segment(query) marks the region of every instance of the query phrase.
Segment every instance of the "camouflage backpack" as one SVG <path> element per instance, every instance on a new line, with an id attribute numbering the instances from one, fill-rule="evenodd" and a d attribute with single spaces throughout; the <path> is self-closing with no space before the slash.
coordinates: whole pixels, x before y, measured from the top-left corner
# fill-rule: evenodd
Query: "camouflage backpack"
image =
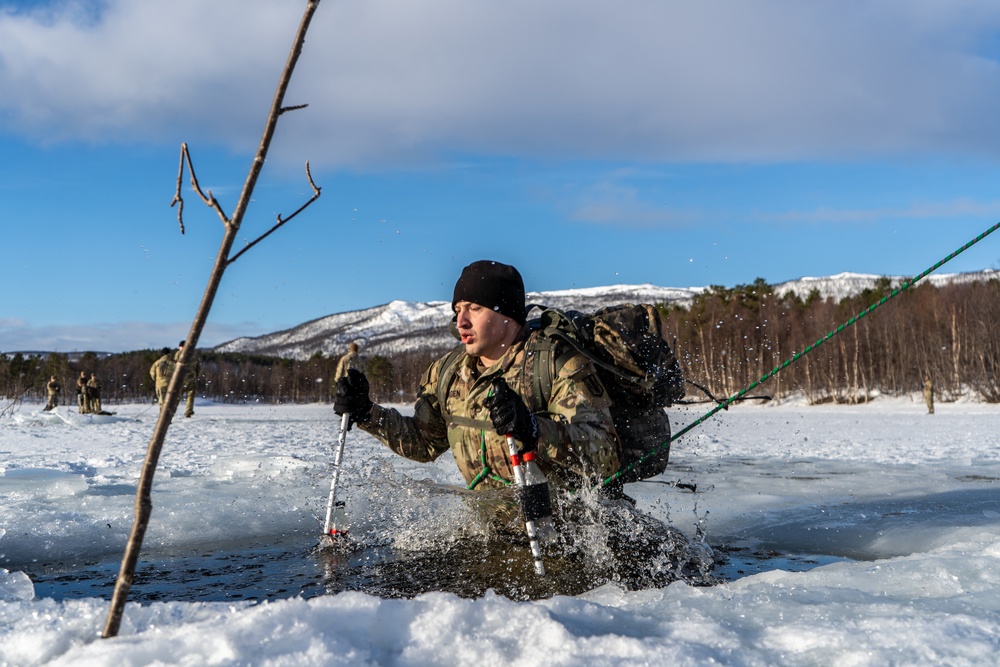
<path id="1" fill-rule="evenodd" d="M 543 309 L 540 317 L 528 321 L 530 336 L 525 349 L 534 358 L 533 391 L 535 402 L 546 406 L 551 395 L 554 350 L 560 341 L 588 357 L 593 363 L 611 401 L 610 412 L 622 445 L 620 458 L 623 469 L 631 467 L 621 478 L 624 482 L 631 482 L 661 474 L 667 466 L 669 455 L 670 427 L 668 418 L 663 409 L 684 396 L 684 381 L 678 362 L 664 337 L 661 320 L 654 306 L 643 304 L 623 304 L 601 309 L 591 314 L 533 306 Z M 437 393 L 442 405 L 463 349 L 460 345 L 443 364 Z"/>
<path id="2" fill-rule="evenodd" d="M 168 384 L 174 372 L 176 362 L 172 356 L 164 356 L 157 361 L 154 367 L 154 380 L 157 385 Z"/>
<path id="3" fill-rule="evenodd" d="M 621 461 L 623 469 L 631 467 L 622 478 L 625 483 L 648 478 L 663 472 L 668 464 L 670 433 L 669 420 L 663 409 L 684 396 L 684 380 L 678 363 L 664 335 L 660 318 L 654 306 L 643 304 L 622 304 L 601 309 L 591 314 L 545 308 L 537 320 L 532 320 L 528 325 L 541 331 L 542 336 L 533 336 L 527 347 L 535 351 L 535 392 L 547 399 L 551 385 L 551 354 L 554 340 L 561 340 L 591 359 L 611 399 L 611 415 L 622 444 Z"/>

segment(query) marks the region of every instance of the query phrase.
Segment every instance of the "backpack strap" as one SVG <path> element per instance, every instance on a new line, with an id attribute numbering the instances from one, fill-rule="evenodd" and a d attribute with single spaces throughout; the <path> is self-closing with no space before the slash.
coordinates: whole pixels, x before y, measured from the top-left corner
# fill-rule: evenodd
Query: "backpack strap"
<path id="1" fill-rule="evenodd" d="M 447 354 L 442 363 L 439 374 L 436 393 L 439 403 L 439 409 L 443 418 L 447 419 L 446 411 L 447 397 L 451 385 L 457 372 L 457 366 L 465 351 L 463 345 L 458 345 Z"/>
<path id="2" fill-rule="evenodd" d="M 477 419 L 455 415 L 446 415 L 445 420 L 449 428 L 457 427 L 470 429 L 476 431 L 480 431 L 493 428 L 491 420 Z"/>
<path id="3" fill-rule="evenodd" d="M 553 365 L 552 360 L 554 343 L 548 336 L 543 333 L 532 334 L 534 339 L 533 343 L 527 346 L 533 356 L 533 370 L 532 374 L 533 390 L 533 395 L 536 399 L 539 410 L 545 410 L 551 398 L 553 377 L 552 372 Z"/>
<path id="4" fill-rule="evenodd" d="M 568 353 L 575 349 L 580 349 L 571 338 L 559 330 L 544 314 L 550 312 L 557 317 L 563 317 L 559 311 L 546 310 L 541 319 L 531 323 L 533 329 L 524 350 L 532 357 L 532 394 L 536 402 L 534 414 L 545 413 L 552 394 L 552 387 L 555 377 L 568 360 Z M 560 347 L 560 341 L 570 344 L 565 347 Z"/>

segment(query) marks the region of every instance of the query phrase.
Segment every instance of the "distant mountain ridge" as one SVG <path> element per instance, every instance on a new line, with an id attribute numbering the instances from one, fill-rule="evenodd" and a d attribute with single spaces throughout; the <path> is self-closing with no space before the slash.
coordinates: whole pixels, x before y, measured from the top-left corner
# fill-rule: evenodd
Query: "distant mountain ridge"
<path id="1" fill-rule="evenodd" d="M 822 298 L 833 298 L 837 301 L 846 297 L 857 294 L 874 285 L 875 281 L 886 276 L 871 274 L 861 274 L 844 272 L 830 277 L 806 277 L 773 286 L 777 294 L 783 294 L 794 291 L 803 298 L 814 289 L 818 290 Z M 939 286 L 947 284 L 960 284 L 1000 278 L 1000 271 L 989 269 L 983 271 L 963 273 L 930 275 L 921 280 L 921 283 L 928 282 Z M 889 276 L 894 285 L 913 276 Z"/>
<path id="2" fill-rule="evenodd" d="M 441 352 L 454 346 L 456 341 L 447 328 L 451 318 L 450 301 L 410 302 L 398 300 L 371 308 L 330 315 L 309 321 L 289 329 L 259 336 L 238 338 L 212 348 L 217 352 L 256 354 L 301 360 L 310 359 L 317 351 L 329 356 L 342 355 L 351 341 L 361 343 L 364 354 L 389 356 L 407 352 Z M 695 295 L 705 291 L 707 287 L 672 288 L 643 284 L 528 293 L 526 302 L 564 309 L 574 309 L 587 312 L 618 303 L 666 303 L 687 306 Z M 820 278 L 806 277 L 773 286 L 779 295 L 794 291 L 804 298 L 815 288 L 823 298 L 839 300 L 873 286 L 883 276 L 872 274 L 841 273 L 833 276 Z M 932 275 L 923 280 L 939 285 L 1000 279 L 1000 271 L 985 270 L 979 272 Z M 895 285 L 905 278 L 889 276 Z"/>

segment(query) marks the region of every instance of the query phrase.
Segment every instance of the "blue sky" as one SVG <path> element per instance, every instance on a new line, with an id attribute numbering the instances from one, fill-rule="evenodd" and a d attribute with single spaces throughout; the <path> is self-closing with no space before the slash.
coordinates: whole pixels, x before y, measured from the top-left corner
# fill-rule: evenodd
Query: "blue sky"
<path id="1" fill-rule="evenodd" d="M 307 159 L 323 195 L 309 210 L 229 267 L 199 345 L 283 329 L 317 317 L 398 300 L 446 300 L 463 265 L 491 257 L 518 265 L 530 291 L 631 283 L 683 287 L 785 280 L 844 272 L 915 274 L 1000 220 L 1000 4 L 992 0 L 908 0 L 868 2 L 766 0 L 701 3 L 655 0 L 473 3 L 462 0 L 322 0 L 285 102 L 310 106 L 283 117 L 240 235 L 252 240 L 310 196 L 302 168 Z M 188 142 L 200 181 L 232 212 L 305 3 L 286 0 L 0 2 L 0 210 L 4 257 L 0 267 L 0 350 L 116 351 L 173 345 L 187 334 L 223 233 L 219 220 L 186 187 L 185 234 L 179 232 L 173 198 L 181 142 Z M 1000 268 L 1000 241 L 991 237 L 942 269 L 948 272 Z"/>

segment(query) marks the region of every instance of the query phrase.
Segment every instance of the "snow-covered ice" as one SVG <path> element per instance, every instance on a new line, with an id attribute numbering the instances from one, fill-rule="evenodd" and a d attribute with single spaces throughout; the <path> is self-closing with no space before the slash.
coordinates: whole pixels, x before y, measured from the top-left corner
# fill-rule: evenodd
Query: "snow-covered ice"
<path id="1" fill-rule="evenodd" d="M 27 405 L 0 426 L 0 665 L 641 665 L 993 665 L 1000 650 L 1000 407 L 967 402 L 939 404 L 931 416 L 915 396 L 858 406 L 736 405 L 674 443 L 671 468 L 659 481 L 697 483 L 697 494 L 656 482 L 628 485 L 642 508 L 693 536 L 700 524 L 709 545 L 735 550 L 816 556 L 819 565 L 807 570 L 754 570 L 720 585 L 696 588 L 679 582 L 657 590 L 625 591 L 610 584 L 580 595 L 517 603 L 494 593 L 472 599 L 435 591 L 409 599 L 384 599 L 356 592 L 259 600 L 199 601 L 180 587 L 164 601 L 129 601 L 119 637 L 99 639 L 110 603 L 84 593 L 56 595 L 26 573 L 64 571 L 120 559 L 132 522 L 134 491 L 156 416 L 150 405 L 113 406 L 115 416 L 85 417 L 60 408 L 55 415 Z M 337 422 L 329 406 L 197 405 L 195 418 L 174 420 L 160 460 L 142 561 L 180 555 L 255 548 L 296 549 L 315 540 L 323 521 Z M 426 466 L 404 461 L 358 430 L 349 434 L 342 487 L 357 495 L 363 466 L 382 466 L 388 474 L 454 484 L 459 478 L 449 457 Z M 381 520 L 361 501 L 347 503 L 351 520 L 362 531 Z M 699 417 L 699 408 L 670 409 L 675 429 Z"/>

